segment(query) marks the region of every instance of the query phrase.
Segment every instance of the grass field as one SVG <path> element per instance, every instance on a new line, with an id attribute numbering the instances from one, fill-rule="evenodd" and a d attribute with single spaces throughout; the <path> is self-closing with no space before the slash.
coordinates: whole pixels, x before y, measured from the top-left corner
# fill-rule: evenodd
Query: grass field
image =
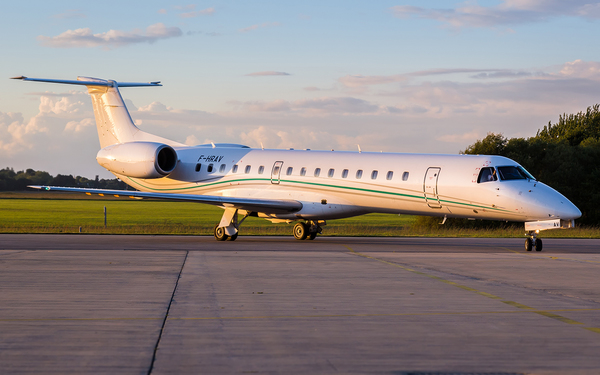
<path id="1" fill-rule="evenodd" d="M 0 233 L 79 233 L 81 227 L 81 233 L 106 234 L 166 234 L 189 235 L 212 235 L 215 224 L 219 222 L 223 211 L 217 207 L 196 203 L 150 200 L 134 200 L 126 198 L 105 198 L 91 197 L 81 194 L 50 192 L 1 192 L 0 197 Z M 403 215 L 369 214 L 352 218 L 328 221 L 324 229 L 323 235 L 330 236 L 420 236 L 443 237 L 523 237 L 523 227 L 513 227 L 493 229 L 466 229 L 448 228 L 444 226 L 429 228 L 418 225 L 416 217 Z M 292 224 L 273 224 L 267 220 L 250 217 L 242 224 L 241 235 L 291 235 Z M 600 238 L 600 228 L 576 228 L 572 230 L 560 230 L 544 232 L 544 237 L 561 237 Z M 104 206 L 107 210 L 107 228 L 104 227 Z"/>

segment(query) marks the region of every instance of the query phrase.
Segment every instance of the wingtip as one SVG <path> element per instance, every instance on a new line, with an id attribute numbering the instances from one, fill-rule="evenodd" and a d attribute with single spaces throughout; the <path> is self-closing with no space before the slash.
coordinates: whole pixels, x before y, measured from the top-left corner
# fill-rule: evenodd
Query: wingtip
<path id="1" fill-rule="evenodd" d="M 12 77 L 9 79 L 16 79 L 23 80 L 27 78 L 28 77 L 23 76 L 20 76 L 16 77 Z"/>

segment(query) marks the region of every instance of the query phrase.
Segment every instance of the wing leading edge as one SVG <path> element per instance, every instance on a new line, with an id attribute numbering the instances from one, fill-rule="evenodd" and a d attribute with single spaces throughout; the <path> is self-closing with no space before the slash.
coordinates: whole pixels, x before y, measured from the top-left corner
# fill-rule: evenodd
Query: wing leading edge
<path id="1" fill-rule="evenodd" d="M 220 196 L 182 194 L 160 193 L 120 190 L 78 188 L 30 185 L 28 187 L 41 190 L 50 191 L 58 191 L 105 195 L 109 195 L 121 197 L 148 198 L 172 200 L 194 202 L 241 209 L 248 211 L 256 212 L 271 213 L 275 214 L 280 213 L 289 213 L 299 211 L 302 207 L 302 203 L 294 200 L 288 200 L 241 198 Z"/>

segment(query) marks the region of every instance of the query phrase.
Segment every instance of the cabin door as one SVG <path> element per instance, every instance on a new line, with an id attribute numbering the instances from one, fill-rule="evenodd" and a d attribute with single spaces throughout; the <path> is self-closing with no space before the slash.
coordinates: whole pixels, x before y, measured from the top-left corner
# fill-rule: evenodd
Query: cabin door
<path id="1" fill-rule="evenodd" d="M 439 200 L 438 191 L 438 181 L 439 175 L 441 168 L 437 167 L 431 167 L 427 169 L 424 181 L 424 194 L 426 202 L 430 208 L 441 208 L 441 204 Z"/>
<path id="2" fill-rule="evenodd" d="M 271 183 L 274 184 L 279 184 L 280 182 L 280 176 L 283 163 L 282 161 L 276 161 L 273 166 L 271 176 Z"/>

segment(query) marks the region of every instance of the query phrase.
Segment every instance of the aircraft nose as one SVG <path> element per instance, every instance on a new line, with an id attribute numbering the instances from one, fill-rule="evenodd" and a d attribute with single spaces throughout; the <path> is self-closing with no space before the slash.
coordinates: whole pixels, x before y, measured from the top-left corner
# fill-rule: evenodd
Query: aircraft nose
<path id="1" fill-rule="evenodd" d="M 572 203 L 569 201 L 565 199 L 565 201 L 561 202 L 561 206 L 558 210 L 557 215 L 558 216 L 562 219 L 567 220 L 571 220 L 579 218 L 582 214 L 580 210 Z"/>

